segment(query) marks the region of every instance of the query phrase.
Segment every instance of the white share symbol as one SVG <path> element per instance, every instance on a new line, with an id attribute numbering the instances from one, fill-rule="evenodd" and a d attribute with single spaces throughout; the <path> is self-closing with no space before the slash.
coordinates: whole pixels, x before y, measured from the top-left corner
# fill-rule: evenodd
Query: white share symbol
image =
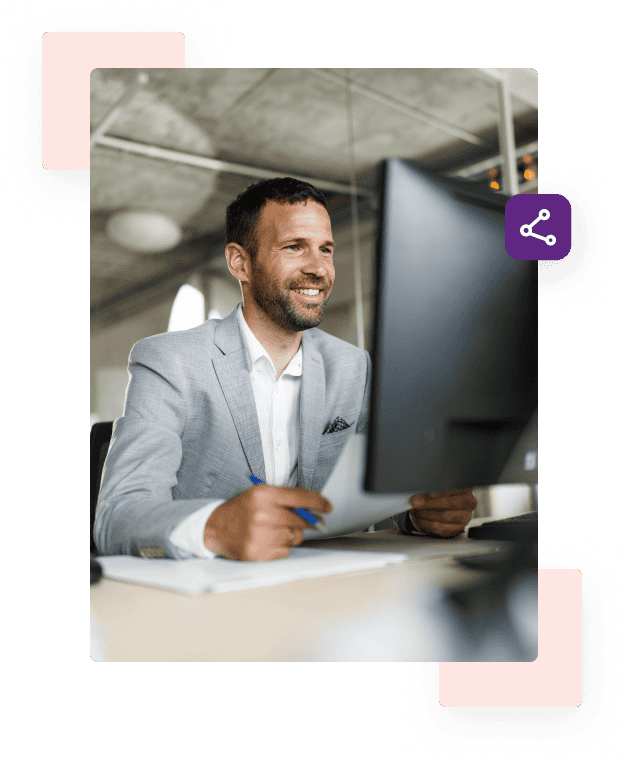
<path id="1" fill-rule="evenodd" d="M 552 235 L 549 235 L 545 237 L 532 232 L 533 227 L 541 220 L 548 220 L 550 216 L 550 212 L 546 209 L 541 209 L 538 216 L 531 224 L 526 224 L 520 227 L 520 232 L 522 236 L 527 237 L 531 236 L 546 242 L 547 245 L 552 246 L 556 243 L 556 237 Z"/>

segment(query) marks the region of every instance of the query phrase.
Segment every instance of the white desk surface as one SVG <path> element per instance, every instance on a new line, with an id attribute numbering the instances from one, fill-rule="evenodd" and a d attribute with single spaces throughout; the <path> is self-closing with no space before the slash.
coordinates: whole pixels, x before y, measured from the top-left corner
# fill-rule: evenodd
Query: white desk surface
<path id="1" fill-rule="evenodd" d="M 404 536 L 397 531 L 364 532 L 313 543 L 328 548 L 402 552 L 410 555 L 407 561 L 384 568 L 336 575 L 243 591 L 217 594 L 213 592 L 192 596 L 104 579 L 91 587 L 91 613 L 105 633 L 104 647 L 109 661 L 292 661 L 325 660 L 311 651 L 321 637 L 363 622 L 402 598 L 412 596 L 415 603 L 428 594 L 476 580 L 480 574 L 460 567 L 453 556 L 484 552 L 500 547 L 495 542 L 477 542 L 464 536 L 452 540 L 445 540 Z M 473 519 L 471 526 L 483 521 Z"/>

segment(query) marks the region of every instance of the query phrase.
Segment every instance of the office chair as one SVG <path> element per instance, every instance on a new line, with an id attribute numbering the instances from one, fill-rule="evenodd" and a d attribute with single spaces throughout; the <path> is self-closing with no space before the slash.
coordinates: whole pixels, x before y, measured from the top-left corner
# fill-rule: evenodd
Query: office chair
<path id="1" fill-rule="evenodd" d="M 90 551 L 94 554 L 98 553 L 93 537 L 96 507 L 99 493 L 102 473 L 112 434 L 113 426 L 113 422 L 99 422 L 94 424 L 91 429 L 90 438 Z"/>

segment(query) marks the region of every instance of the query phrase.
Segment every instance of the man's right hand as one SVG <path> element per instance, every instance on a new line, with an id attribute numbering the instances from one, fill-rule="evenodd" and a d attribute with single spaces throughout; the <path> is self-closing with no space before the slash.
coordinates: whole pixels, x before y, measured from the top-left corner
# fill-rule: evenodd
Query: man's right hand
<path id="1" fill-rule="evenodd" d="M 279 559 L 289 556 L 291 547 L 301 545 L 303 538 L 303 530 L 313 527 L 290 508 L 305 508 L 315 514 L 329 513 L 332 508 L 330 503 L 320 495 L 303 488 L 289 488 L 258 485 L 234 497 L 215 509 L 206 524 L 204 538 L 205 546 L 211 551 L 228 559 L 252 561 Z"/>

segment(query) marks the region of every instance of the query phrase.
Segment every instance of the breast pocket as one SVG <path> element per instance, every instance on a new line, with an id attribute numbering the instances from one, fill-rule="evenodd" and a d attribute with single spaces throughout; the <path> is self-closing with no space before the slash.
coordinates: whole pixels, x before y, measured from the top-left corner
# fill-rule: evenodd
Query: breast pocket
<path id="1" fill-rule="evenodd" d="M 325 434 L 321 436 L 320 445 L 322 447 L 332 446 L 346 441 L 355 430 L 355 426 L 353 425 L 343 430 L 335 433 Z"/>
<path id="2" fill-rule="evenodd" d="M 325 480 L 332 471 L 345 446 L 351 437 L 355 432 L 355 425 L 353 425 L 342 431 L 321 436 L 319 448 L 317 467 L 317 475 L 321 477 Z"/>

